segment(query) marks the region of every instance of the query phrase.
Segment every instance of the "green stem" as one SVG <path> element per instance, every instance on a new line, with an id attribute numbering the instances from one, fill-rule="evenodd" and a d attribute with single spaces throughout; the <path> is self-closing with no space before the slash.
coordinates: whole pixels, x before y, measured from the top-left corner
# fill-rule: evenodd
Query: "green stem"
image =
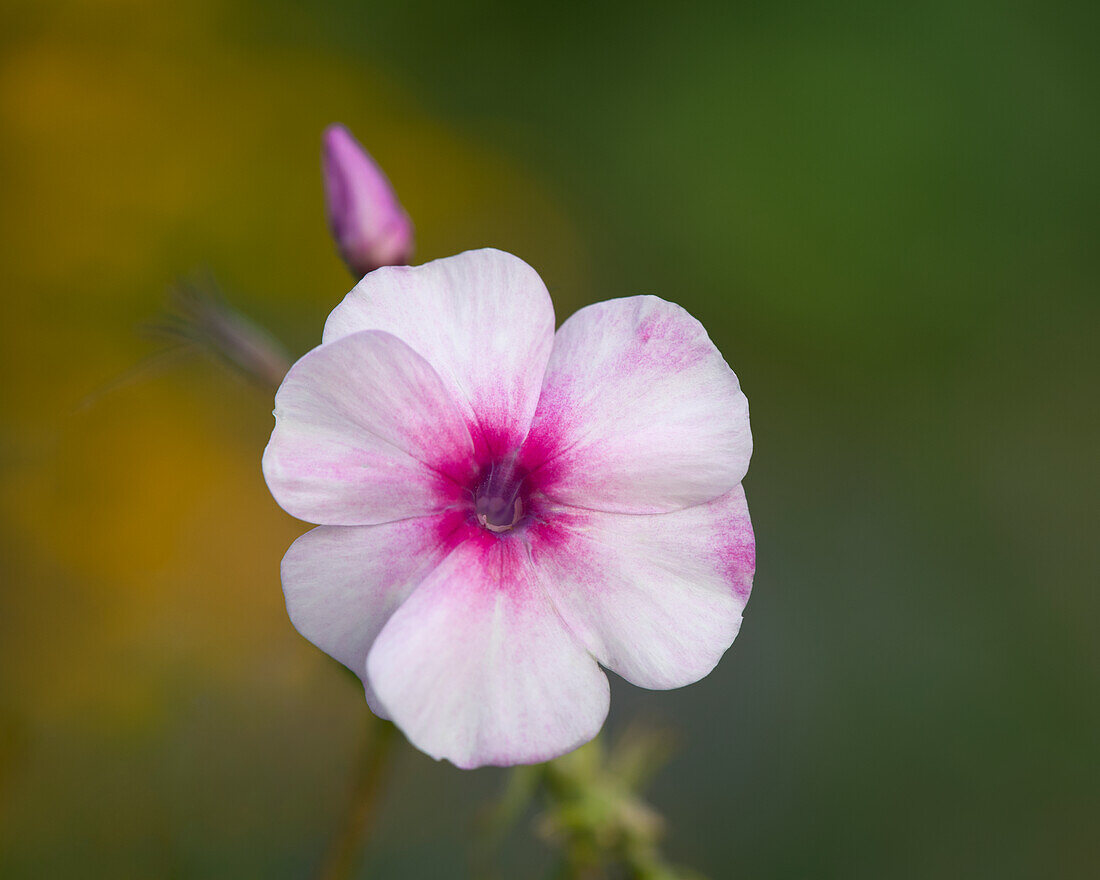
<path id="1" fill-rule="evenodd" d="M 363 743 L 353 788 L 326 853 L 315 876 L 319 880 L 347 880 L 352 877 L 361 857 L 376 812 L 377 802 L 384 778 L 388 757 L 395 739 L 396 729 L 392 723 L 371 716 L 371 729 Z"/>

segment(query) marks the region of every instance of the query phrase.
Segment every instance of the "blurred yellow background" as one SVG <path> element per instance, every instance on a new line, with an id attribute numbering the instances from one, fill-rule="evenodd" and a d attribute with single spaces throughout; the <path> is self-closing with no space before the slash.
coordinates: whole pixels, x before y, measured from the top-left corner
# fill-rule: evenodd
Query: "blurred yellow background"
<path id="1" fill-rule="evenodd" d="M 1098 78 L 1095 8 L 945 4 L 885 11 L 862 3 L 526 9 L 504 5 L 199 2 L 8 2 L 0 13 L 0 866 L 3 877 L 298 877 L 311 871 L 339 806 L 366 709 L 357 687 L 287 622 L 277 575 L 282 552 L 303 528 L 272 504 L 258 467 L 270 426 L 271 398 L 201 358 L 152 364 L 159 345 L 137 331 L 159 314 L 170 282 L 208 270 L 236 303 L 299 354 L 318 342 L 324 318 L 351 285 L 324 229 L 318 159 L 320 131 L 344 121 L 384 166 L 417 226 L 421 260 L 490 244 L 522 255 L 549 283 L 560 319 L 591 300 L 648 291 L 680 302 L 702 319 L 741 377 L 753 408 L 757 452 L 747 485 L 761 550 L 757 587 L 740 640 L 711 679 L 675 695 L 617 689 L 614 718 L 653 717 L 681 728 L 682 753 L 653 796 L 670 814 L 672 854 L 716 877 L 1091 877 L 1100 862 L 1098 740 L 1097 454 Z M 474 811 L 502 782 L 498 771 L 462 774 L 405 749 L 363 877 L 455 876 Z M 547 855 L 523 835 L 503 857 L 517 876 L 531 876 Z"/>

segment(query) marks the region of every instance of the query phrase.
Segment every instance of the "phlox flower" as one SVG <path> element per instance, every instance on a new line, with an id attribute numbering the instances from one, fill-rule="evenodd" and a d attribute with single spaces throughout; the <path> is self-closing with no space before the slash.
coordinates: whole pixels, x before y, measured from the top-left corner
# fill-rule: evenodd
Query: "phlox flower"
<path id="1" fill-rule="evenodd" d="M 709 673 L 737 635 L 755 567 L 754 539 L 742 483 L 752 453 L 747 404 L 736 377 L 699 323 L 680 307 L 650 295 L 616 299 L 582 308 L 557 330 L 548 290 L 534 270 L 513 255 L 486 248 L 415 267 L 385 267 L 368 274 L 328 317 L 321 344 L 292 366 L 276 396 L 276 424 L 262 462 L 266 480 L 276 501 L 293 516 L 320 525 L 294 542 L 281 564 L 288 615 L 301 634 L 361 676 L 371 710 L 394 721 L 418 749 L 463 768 L 538 762 L 563 754 L 596 736 L 609 710 L 609 683 L 600 665 L 645 688 L 666 689 L 693 683 Z"/>

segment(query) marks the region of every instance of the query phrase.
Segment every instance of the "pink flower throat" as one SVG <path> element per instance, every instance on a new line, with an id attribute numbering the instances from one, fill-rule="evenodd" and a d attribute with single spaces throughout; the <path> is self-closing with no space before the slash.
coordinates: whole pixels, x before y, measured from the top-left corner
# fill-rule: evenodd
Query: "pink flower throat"
<path id="1" fill-rule="evenodd" d="M 474 490 L 474 510 L 478 523 L 484 528 L 495 533 L 510 531 L 523 520 L 527 506 L 525 502 L 524 483 L 526 474 L 516 468 L 514 456 L 509 460 L 494 462 Z"/>

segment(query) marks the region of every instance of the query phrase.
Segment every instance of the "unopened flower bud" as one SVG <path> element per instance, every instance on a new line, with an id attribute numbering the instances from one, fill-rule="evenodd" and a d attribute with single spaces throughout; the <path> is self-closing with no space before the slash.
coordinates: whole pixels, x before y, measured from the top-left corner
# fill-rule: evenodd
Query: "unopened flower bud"
<path id="1" fill-rule="evenodd" d="M 358 278 L 381 266 L 407 264 L 415 249 L 413 223 L 402 207 L 386 175 L 350 132 L 342 124 L 329 125 L 323 135 L 322 164 L 328 221 L 340 254 L 350 271 Z"/>
<path id="2" fill-rule="evenodd" d="M 155 334 L 175 341 L 180 348 L 191 348 L 211 354 L 262 386 L 278 388 L 291 365 L 283 348 L 268 332 L 252 322 L 228 303 L 210 278 L 193 281 L 181 281 L 169 288 L 169 309 L 162 319 L 148 326 Z"/>

